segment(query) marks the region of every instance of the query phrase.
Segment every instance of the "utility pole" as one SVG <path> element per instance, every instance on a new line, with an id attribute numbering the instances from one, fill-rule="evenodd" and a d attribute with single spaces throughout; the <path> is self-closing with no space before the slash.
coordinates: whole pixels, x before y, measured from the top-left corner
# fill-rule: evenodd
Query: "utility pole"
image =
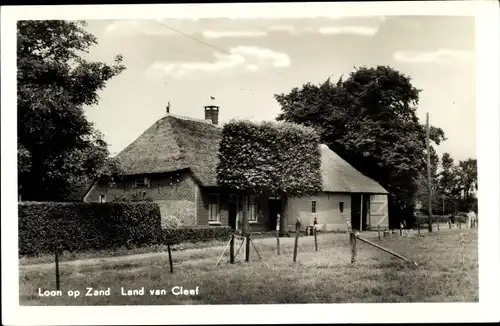
<path id="1" fill-rule="evenodd" d="M 431 234 L 432 232 L 432 185 L 431 174 L 430 153 L 430 140 L 429 119 L 429 113 L 427 113 L 426 116 L 426 139 L 427 159 L 427 163 L 428 185 L 428 230 Z"/>

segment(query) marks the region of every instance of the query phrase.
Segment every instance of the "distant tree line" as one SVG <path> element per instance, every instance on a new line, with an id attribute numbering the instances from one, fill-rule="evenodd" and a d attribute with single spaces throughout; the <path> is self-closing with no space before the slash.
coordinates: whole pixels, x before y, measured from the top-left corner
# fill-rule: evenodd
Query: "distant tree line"
<path id="1" fill-rule="evenodd" d="M 438 156 L 434 156 L 431 161 L 432 189 L 432 212 L 434 215 L 449 214 L 459 212 L 465 212 L 471 209 L 477 211 L 477 204 L 478 200 L 475 194 L 478 189 L 477 170 L 477 159 L 471 159 L 463 160 L 456 163 L 449 153 L 444 153 L 439 161 Z M 420 186 L 416 196 L 418 201 L 421 205 L 420 213 L 428 214 L 428 203 L 429 201 L 427 176 L 423 176 L 420 180 Z"/>

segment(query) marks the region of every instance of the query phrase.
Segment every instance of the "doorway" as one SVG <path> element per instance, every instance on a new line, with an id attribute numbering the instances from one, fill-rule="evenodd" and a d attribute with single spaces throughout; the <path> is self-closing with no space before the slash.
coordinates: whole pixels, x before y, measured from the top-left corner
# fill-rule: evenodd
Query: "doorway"
<path id="1" fill-rule="evenodd" d="M 360 221 L 361 213 L 361 195 L 359 194 L 352 194 L 351 197 L 351 224 L 352 230 L 361 231 L 360 229 L 361 225 Z"/>
<path id="2" fill-rule="evenodd" d="M 282 203 L 281 199 L 272 197 L 270 198 L 269 199 L 269 212 L 270 216 L 269 217 L 269 224 L 270 222 L 269 228 L 272 230 L 276 230 L 277 216 L 279 213 L 282 217 Z M 283 224 L 281 221 L 280 229 Z"/>
<path id="3" fill-rule="evenodd" d="M 351 221 L 352 229 L 359 231 L 367 230 L 368 224 L 368 220 L 369 212 L 368 214 L 369 206 L 369 202 L 370 196 L 365 194 L 351 194 Z"/>
<path id="4" fill-rule="evenodd" d="M 230 196 L 227 204 L 228 212 L 228 225 L 235 231 L 237 227 L 236 223 L 238 212 L 238 200 L 237 196 Z"/>

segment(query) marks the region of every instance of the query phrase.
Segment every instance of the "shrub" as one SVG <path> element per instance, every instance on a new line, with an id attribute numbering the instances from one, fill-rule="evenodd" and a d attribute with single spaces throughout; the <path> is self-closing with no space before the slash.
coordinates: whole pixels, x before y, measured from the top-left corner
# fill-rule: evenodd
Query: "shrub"
<path id="1" fill-rule="evenodd" d="M 174 244 L 184 243 L 189 242 L 193 243 L 200 242 L 204 242 L 214 240 L 229 240 L 231 233 L 231 227 L 227 226 L 219 226 L 215 227 L 209 226 L 188 226 L 175 229 L 167 229 L 163 230 L 164 241 Z"/>
<path id="2" fill-rule="evenodd" d="M 246 190 L 279 194 L 284 193 L 295 196 L 302 196 L 314 194 L 321 190 L 322 184 L 320 167 L 321 163 L 321 154 L 318 134 L 311 128 L 290 123 L 279 123 L 271 122 L 255 123 L 243 120 L 226 123 L 222 131 L 222 137 L 219 149 L 219 162 L 217 166 L 217 177 L 220 185 L 237 190 Z"/>
<path id="3" fill-rule="evenodd" d="M 181 227 L 182 225 L 182 223 L 174 216 L 170 215 L 163 219 L 162 222 L 162 228 L 171 229 L 176 229 Z"/>
<path id="4" fill-rule="evenodd" d="M 53 252 L 55 243 L 62 250 L 73 252 L 80 251 L 111 249 L 146 245 L 157 243 L 161 240 L 161 219 L 159 207 L 156 203 L 141 203 L 22 203 L 18 204 L 19 226 L 19 255 L 36 255 L 42 253 Z"/>

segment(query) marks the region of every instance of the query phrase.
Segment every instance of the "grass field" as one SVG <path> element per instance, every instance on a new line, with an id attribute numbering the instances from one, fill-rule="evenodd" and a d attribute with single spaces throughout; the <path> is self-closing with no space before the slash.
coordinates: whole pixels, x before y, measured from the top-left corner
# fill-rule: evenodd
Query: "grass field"
<path id="1" fill-rule="evenodd" d="M 276 240 L 272 238 L 253 240 L 262 257 L 260 261 L 252 246 L 250 263 L 244 263 L 242 249 L 233 266 L 228 261 L 228 252 L 217 268 L 216 262 L 223 249 L 221 245 L 173 252 L 174 274 L 170 273 L 167 253 L 149 253 L 137 255 L 74 261 L 65 263 L 60 266 L 62 296 L 52 297 L 42 297 L 38 295 L 38 290 L 55 290 L 54 264 L 31 264 L 26 259 L 20 267 L 20 305 L 160 305 L 183 304 L 239 304 L 294 303 L 351 303 L 374 302 L 478 302 L 478 270 L 477 229 L 463 230 L 465 262 L 461 264 L 459 229 L 443 229 L 430 235 L 422 231 L 423 237 L 407 237 L 393 236 L 378 240 L 376 233 L 362 233 L 364 237 L 419 263 L 417 268 L 375 248 L 358 241 L 357 261 L 353 266 L 350 262 L 351 255 L 347 234 L 323 234 L 318 236 L 319 251 L 315 252 L 313 236 L 300 237 L 297 263 L 292 262 L 294 238 L 280 238 L 282 249 L 280 257 L 276 253 Z M 179 285 L 186 289 L 198 289 L 198 295 L 172 295 L 171 288 Z M 96 289 L 110 289 L 110 296 L 85 296 L 87 286 Z M 144 295 L 126 296 L 121 295 L 121 286 L 126 290 L 144 288 Z M 165 289 L 165 295 L 151 295 L 149 290 Z M 80 297 L 68 297 L 67 290 L 80 291 Z"/>

